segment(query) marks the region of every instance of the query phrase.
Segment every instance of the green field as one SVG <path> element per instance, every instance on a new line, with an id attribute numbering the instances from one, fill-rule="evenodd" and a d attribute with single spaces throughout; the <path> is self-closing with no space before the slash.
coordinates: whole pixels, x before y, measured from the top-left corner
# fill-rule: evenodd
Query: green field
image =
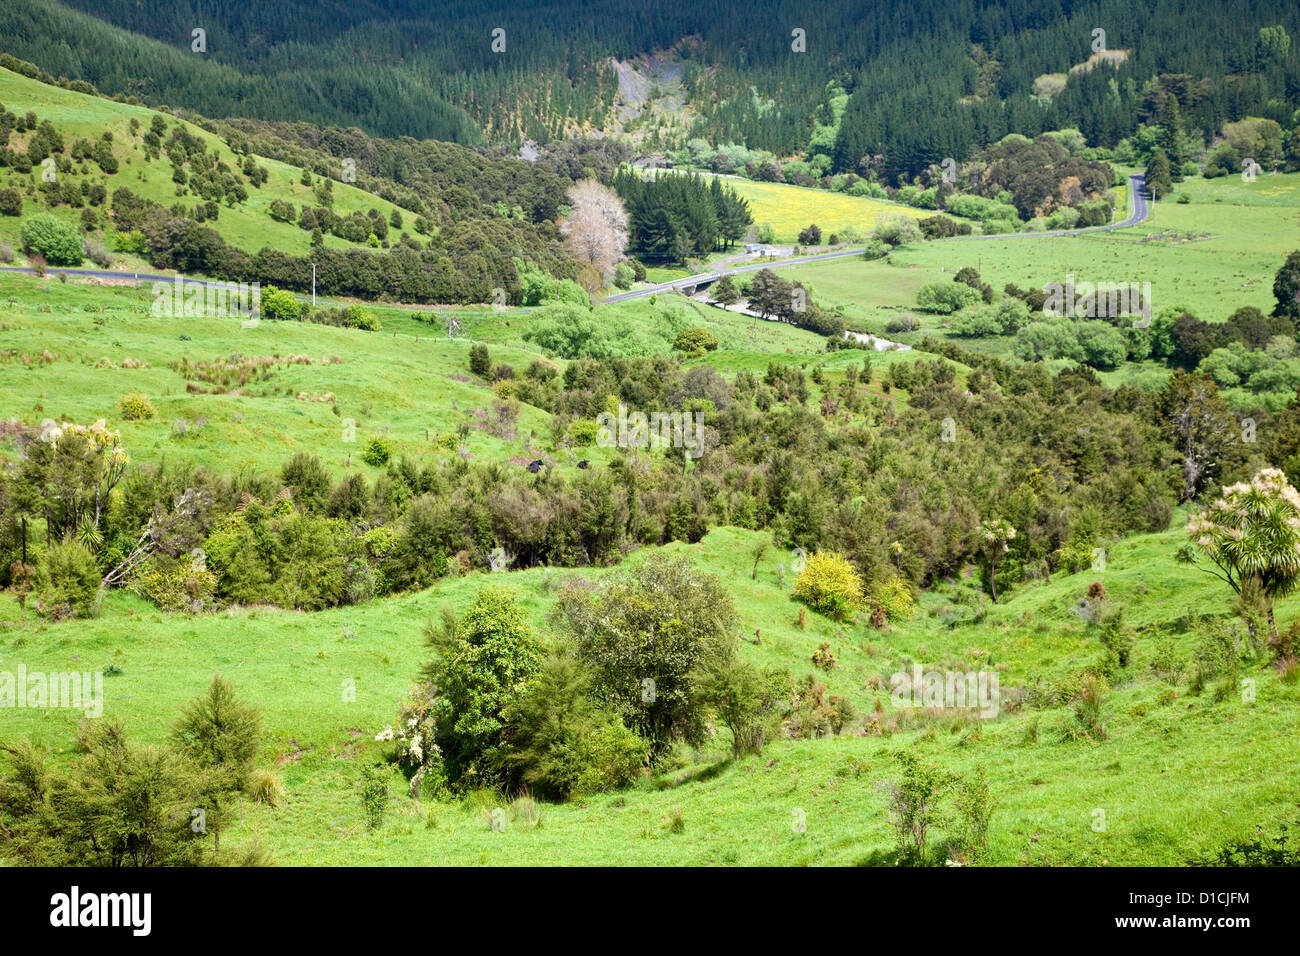
<path id="1" fill-rule="evenodd" d="M 844 306 L 848 318 L 862 320 L 864 328 L 883 331 L 883 322 L 899 309 L 914 311 L 916 291 L 928 282 L 949 281 L 962 266 L 978 267 L 983 279 L 999 291 L 1009 282 L 1024 288 L 1040 288 L 1069 274 L 1091 282 L 1150 282 L 1154 311 L 1181 305 L 1207 321 L 1222 321 L 1242 306 L 1254 306 L 1268 313 L 1273 307 L 1272 280 L 1287 251 L 1300 247 L 1300 173 L 1260 177 L 1250 185 L 1233 176 L 1214 180 L 1190 179 L 1177 185 L 1174 197 L 1158 202 L 1152 216 L 1143 223 L 1126 229 L 1068 237 L 1004 238 L 926 242 L 898 249 L 887 260 L 866 261 L 848 258 L 781 268 L 781 274 L 807 282 L 819 303 Z M 924 333 L 943 336 L 944 317 L 923 315 Z M 970 347 L 986 348 L 992 340 L 971 340 Z M 1175 201 L 1180 194 L 1190 198 L 1186 205 Z"/>
<path id="2" fill-rule="evenodd" d="M 734 176 L 719 177 L 748 203 L 755 224 L 767 223 L 773 226 L 777 243 L 796 243 L 799 231 L 814 223 L 821 227 L 825 243 L 834 232 L 851 227 L 866 235 L 880 216 L 900 214 L 919 219 L 935 215 L 935 211 L 919 209 L 899 203 L 819 189 L 802 187 L 780 183 L 761 182 Z"/>
<path id="3" fill-rule="evenodd" d="M 431 441 L 475 420 L 474 411 L 491 405 L 491 388 L 467 375 L 470 341 L 488 342 L 494 358 L 523 369 L 536 357 L 562 368 L 565 361 L 540 355 L 520 337 L 534 317 L 529 311 L 480 309 L 449 312 L 367 306 L 383 323 L 383 331 L 371 333 L 302 323 L 261 322 L 256 328 L 242 328 L 238 319 L 200 318 L 173 319 L 151 316 L 151 289 L 10 275 L 0 277 L 0 323 L 4 323 L 4 350 L 0 354 L 0 410 L 34 424 L 51 417 L 87 422 L 103 418 L 119 429 L 134 460 L 154 462 L 181 456 L 220 471 L 248 466 L 273 470 L 299 450 L 315 452 L 337 474 L 356 466 L 358 448 L 375 435 L 389 439 L 399 454 L 432 455 Z M 769 360 L 820 352 L 822 340 L 816 334 L 781 323 L 760 321 L 674 296 L 662 297 L 694 315 L 692 323 L 711 331 L 722 344 L 707 360 L 723 369 L 763 371 Z M 191 394 L 171 361 L 207 361 L 233 356 L 308 356 L 313 363 L 279 365 L 271 376 L 233 394 Z M 549 451 L 548 414 L 525 405 L 520 412 L 517 439 L 508 443 L 483 431 L 472 430 L 466 446 L 474 458 L 497 458 Z M 146 393 L 158 411 L 152 421 L 124 422 L 115 406 L 120 395 L 135 391 Z M 601 311 L 641 319 L 654 316 L 647 300 L 632 300 Z M 450 341 L 443 328 L 447 314 L 461 321 L 462 336 Z M 178 436 L 175 422 L 207 419 L 201 429 Z M 356 442 L 343 442 L 342 419 L 356 421 Z M 593 447 L 591 456 L 600 461 L 610 452 Z M 46 351 L 55 359 L 42 365 Z"/>

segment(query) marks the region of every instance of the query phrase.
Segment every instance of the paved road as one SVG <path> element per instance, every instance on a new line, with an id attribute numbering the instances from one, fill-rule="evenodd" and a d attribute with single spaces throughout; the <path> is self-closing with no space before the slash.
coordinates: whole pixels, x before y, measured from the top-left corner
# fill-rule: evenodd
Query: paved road
<path id="1" fill-rule="evenodd" d="M 860 255 L 863 247 L 781 260 L 770 263 L 759 263 L 703 273 L 607 297 L 603 303 L 612 303 L 715 281 L 726 275 L 835 259 Z M 1101 226 L 1070 230 L 973 236 L 954 236 L 937 242 L 1007 239 L 1027 239 L 1072 236 L 1123 228 L 1142 223 L 1149 214 L 1143 174 L 1135 174 L 1128 179 L 1132 213 L 1125 221 Z M 46 271 L 51 274 L 65 273 L 70 276 L 142 282 L 173 282 L 176 276 L 97 269 L 65 268 L 50 268 Z M 232 287 L 237 284 L 228 281 L 191 279 L 185 281 L 216 287 Z M 0 267 L 0 271 L 34 275 L 34 270 L 27 267 Z M 317 304 L 346 305 L 318 298 Z M 301 301 L 308 301 L 312 297 L 302 294 L 294 296 Z"/>
<path id="2" fill-rule="evenodd" d="M 857 248 L 814 255 L 711 271 L 619 294 L 605 299 L 606 304 L 656 293 L 670 291 L 715 281 L 726 275 L 762 270 L 860 255 L 865 249 Z M 1114 230 L 1139 224 L 1146 219 L 1149 213 L 1143 174 L 1134 174 L 1129 179 L 1129 191 L 1132 214 L 1123 221 L 1102 226 L 1068 230 L 970 236 L 956 236 L 936 242 L 1006 239 L 1025 239 L 1072 236 Z"/>

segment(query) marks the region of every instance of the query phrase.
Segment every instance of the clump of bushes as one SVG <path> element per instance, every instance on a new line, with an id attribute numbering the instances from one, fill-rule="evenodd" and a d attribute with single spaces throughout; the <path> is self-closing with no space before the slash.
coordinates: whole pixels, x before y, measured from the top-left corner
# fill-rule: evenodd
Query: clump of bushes
<path id="1" fill-rule="evenodd" d="M 120 397 L 117 404 L 118 412 L 125 421 L 140 421 L 152 419 L 155 414 L 155 409 L 147 396 L 139 392 L 132 392 Z"/>
<path id="2" fill-rule="evenodd" d="M 833 552 L 819 552 L 807 558 L 805 567 L 795 580 L 794 597 L 818 612 L 839 621 L 848 621 L 863 604 L 864 600 L 862 581 L 852 564 L 840 554 Z"/>
<path id="3" fill-rule="evenodd" d="M 688 327 L 679 333 L 673 343 L 673 349 L 690 354 L 697 354 L 714 350 L 718 347 L 718 341 L 714 335 L 705 329 L 693 327 Z"/>
<path id="4" fill-rule="evenodd" d="M 382 467 L 388 463 L 393 451 L 391 443 L 380 437 L 375 437 L 368 442 L 361 455 L 363 462 L 372 467 Z"/>
<path id="5" fill-rule="evenodd" d="M 40 213 L 27 218 L 21 227 L 20 236 L 23 250 L 29 256 L 40 255 L 49 265 L 74 267 L 81 265 L 84 257 L 82 241 L 76 229 L 49 213 Z"/>
<path id="6" fill-rule="evenodd" d="M 56 620 L 78 617 L 83 618 L 96 616 L 99 609 L 101 574 L 91 551 L 79 542 L 68 540 L 54 543 L 40 559 L 36 567 L 35 591 L 38 613 Z"/>
<path id="7" fill-rule="evenodd" d="M 192 561 L 183 560 L 168 571 L 151 564 L 136 575 L 131 584 L 131 589 L 164 610 L 179 612 L 199 613 L 212 607 L 219 579 L 214 573 Z"/>

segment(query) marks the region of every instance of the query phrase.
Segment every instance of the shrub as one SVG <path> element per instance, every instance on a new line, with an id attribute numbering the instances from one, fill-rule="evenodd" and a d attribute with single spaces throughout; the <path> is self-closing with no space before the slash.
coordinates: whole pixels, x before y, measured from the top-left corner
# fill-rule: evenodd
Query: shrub
<path id="1" fill-rule="evenodd" d="M 372 832 L 381 828 L 389 799 L 388 781 L 390 774 L 387 768 L 381 765 L 367 765 L 361 769 L 361 799 L 367 829 Z"/>
<path id="2" fill-rule="evenodd" d="M 917 306 L 939 314 L 951 314 L 969 306 L 977 305 L 982 299 L 981 292 L 962 283 L 937 282 L 923 285 L 917 295 Z"/>
<path id="3" fill-rule="evenodd" d="M 685 558 L 654 554 L 643 566 L 614 576 L 598 587 L 579 582 L 569 584 L 561 591 L 557 620 L 573 641 L 575 653 L 591 670 L 596 694 L 616 709 L 628 727 L 649 743 L 651 763 L 663 758 L 678 739 L 697 746 L 705 739 L 707 709 L 698 675 L 705 668 L 721 666 L 734 654 L 735 612 L 731 597 L 716 576 L 696 572 Z"/>
<path id="4" fill-rule="evenodd" d="M 892 247 L 918 241 L 922 239 L 922 233 L 915 218 L 902 214 L 883 215 L 877 219 L 872 231 L 872 237 L 883 242 Z"/>
<path id="5" fill-rule="evenodd" d="M 1074 735 L 1079 735 L 1098 740 L 1105 739 L 1106 734 L 1101 717 L 1103 700 L 1106 686 L 1103 680 L 1091 674 L 1085 674 L 1080 681 L 1073 697 L 1072 708 L 1076 726 Z"/>
<path id="6" fill-rule="evenodd" d="M 98 239 L 86 238 L 83 242 L 83 252 L 89 259 L 101 268 L 108 268 L 113 264 L 113 259 L 104 246 Z"/>
<path id="7" fill-rule="evenodd" d="M 41 255 L 50 265 L 74 267 L 81 264 L 84 257 L 81 238 L 74 228 L 48 213 L 41 213 L 25 219 L 20 232 L 22 247 L 28 255 Z"/>
<path id="8" fill-rule="evenodd" d="M 496 782 L 508 761 L 508 752 L 503 749 L 503 733 L 509 713 L 542 663 L 541 644 L 511 592 L 499 589 L 481 589 L 472 605 L 459 618 L 444 610 L 441 626 L 427 625 L 424 631 L 426 642 L 435 651 L 435 658 L 422 670 L 430 685 L 429 714 L 434 730 L 434 740 L 442 753 L 450 783 L 472 785 Z"/>
<path id="9" fill-rule="evenodd" d="M 372 467 L 382 467 L 388 463 L 392 454 L 392 446 L 387 440 L 380 437 L 375 437 L 368 442 L 361 455 L 363 462 Z"/>
<path id="10" fill-rule="evenodd" d="M 253 801 L 273 808 L 279 806 L 284 794 L 283 789 L 274 771 L 258 767 L 251 772 L 249 784 L 249 796 Z"/>
<path id="11" fill-rule="evenodd" d="M 781 717 L 781 703 L 789 697 L 790 677 L 783 671 L 769 669 L 761 670 L 749 661 L 735 657 L 706 670 L 701 676 L 701 697 L 732 735 L 733 757 L 761 751 L 763 745 L 777 734 Z"/>
<path id="12" fill-rule="evenodd" d="M 155 410 L 147 396 L 139 392 L 131 392 L 120 397 L 117 403 L 117 408 L 122 418 L 127 421 L 139 421 L 151 419 L 155 416 Z"/>
<path id="13" fill-rule="evenodd" d="M 485 379 L 491 375 L 492 363 L 487 346 L 481 343 L 476 343 L 471 347 L 469 368 L 472 374 Z"/>
<path id="14" fill-rule="evenodd" d="M 915 609 L 915 601 L 909 583 L 898 575 L 894 575 L 873 587 L 866 603 L 873 609 L 873 613 L 878 609 L 882 611 L 886 619 L 891 622 L 905 620 L 911 617 Z"/>
<path id="15" fill-rule="evenodd" d="M 98 610 L 101 575 L 91 551 L 78 542 L 68 540 L 55 543 L 40 559 L 37 565 L 35 589 L 38 613 L 55 619 L 96 616 Z"/>
<path id="16" fill-rule="evenodd" d="M 591 676 L 574 657 L 557 655 L 548 658 L 509 713 L 507 735 L 510 742 L 509 761 L 524 785 L 546 797 L 560 799 L 621 788 L 633 782 L 639 775 L 646 756 L 647 744 L 624 726 L 616 715 L 600 707 L 591 695 Z"/>
<path id="17" fill-rule="evenodd" d="M 0 214 L 8 216 L 20 216 L 23 208 L 23 196 L 21 191 L 11 186 L 0 190 Z"/>
<path id="18" fill-rule="evenodd" d="M 947 238 L 957 234 L 957 222 L 942 214 L 919 220 L 919 228 L 926 239 Z"/>
<path id="19" fill-rule="evenodd" d="M 840 621 L 848 621 L 863 603 L 863 589 L 861 579 L 851 563 L 840 554 L 832 552 L 820 552 L 807 558 L 806 566 L 796 579 L 794 590 L 795 598 L 802 601 L 814 610 Z"/>
<path id="20" fill-rule="evenodd" d="M 855 719 L 856 712 L 850 700 L 841 696 L 827 693 L 826 685 L 815 680 L 812 674 L 808 674 L 793 693 L 793 704 L 784 724 L 790 736 L 805 739 L 837 735 Z"/>
<path id="21" fill-rule="evenodd" d="M 593 419 L 579 419 L 570 423 L 567 429 L 575 447 L 590 447 L 596 444 L 601 425 Z"/>
<path id="22" fill-rule="evenodd" d="M 714 335 L 705 329 L 692 327 L 682 330 L 677 336 L 673 344 L 674 350 L 690 353 L 699 353 L 715 350 L 718 346 L 718 341 Z"/>
<path id="23" fill-rule="evenodd" d="M 885 257 L 890 253 L 890 246 L 882 240 L 873 238 L 866 243 L 863 252 L 863 257 L 868 260 L 873 260 Z"/>
<path id="24" fill-rule="evenodd" d="M 977 861 L 986 854 L 988 847 L 988 835 L 994 804 L 983 767 L 978 767 L 971 776 L 962 778 L 957 784 L 954 796 L 955 808 L 958 814 L 959 836 L 962 847 Z"/>
<path id="25" fill-rule="evenodd" d="M 1190 865 L 1208 867 L 1300 867 L 1300 816 L 1291 821 L 1282 821 L 1276 831 L 1266 836 L 1263 824 L 1255 826 L 1255 832 L 1250 836 L 1237 839 L 1228 842 L 1202 857 L 1194 857 L 1188 861 Z"/>
<path id="26" fill-rule="evenodd" d="M 291 292 L 272 286 L 268 286 L 261 291 L 260 304 L 262 317 L 272 320 L 297 320 L 301 316 L 302 306 Z"/>
<path id="27" fill-rule="evenodd" d="M 939 823 L 941 801 L 954 786 L 957 778 L 949 772 L 924 763 L 912 753 L 904 751 L 897 754 L 896 758 L 902 770 L 901 778 L 889 786 L 891 823 L 895 832 L 900 862 L 913 865 L 925 865 L 930 861 L 928 832 Z"/>
<path id="28" fill-rule="evenodd" d="M 164 610 L 176 612 L 183 611 L 198 613 L 213 606 L 218 580 L 216 574 L 188 560 L 183 560 L 169 571 L 153 566 L 148 566 L 136 575 L 131 584 L 131 589 Z"/>
<path id="29" fill-rule="evenodd" d="M 148 251 L 147 239 L 142 231 L 136 229 L 128 231 L 116 231 L 113 240 L 115 249 L 120 252 L 135 255 L 145 255 Z"/>

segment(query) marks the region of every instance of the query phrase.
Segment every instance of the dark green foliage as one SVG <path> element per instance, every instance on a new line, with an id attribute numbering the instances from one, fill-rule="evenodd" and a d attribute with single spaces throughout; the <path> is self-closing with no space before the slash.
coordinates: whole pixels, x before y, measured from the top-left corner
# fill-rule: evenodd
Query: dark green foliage
<path id="1" fill-rule="evenodd" d="M 639 569 L 614 576 L 599 586 L 569 585 L 561 594 L 557 621 L 573 642 L 575 655 L 592 670 L 596 694 L 620 714 L 627 725 L 649 743 L 651 762 L 662 760 L 676 741 L 697 744 L 703 737 L 707 705 L 700 684 L 699 670 L 724 666 L 734 653 L 735 610 L 730 596 L 716 577 L 694 571 L 686 559 L 654 554 Z"/>
<path id="2" fill-rule="evenodd" d="M 500 780 L 506 758 L 501 745 L 508 712 L 540 667 L 543 659 L 539 641 L 510 592 L 490 588 L 479 591 L 474 602 L 459 618 L 445 611 L 440 625 L 428 624 L 424 632 L 426 643 L 435 651 L 435 657 L 422 671 L 434 691 L 431 712 L 436 729 L 435 742 L 441 748 L 450 784 L 471 786 Z"/>
<path id="3" fill-rule="evenodd" d="M 472 374 L 484 379 L 490 376 L 492 364 L 487 346 L 482 343 L 476 343 L 471 347 L 469 368 Z"/>
<path id="4" fill-rule="evenodd" d="M 542 797 L 558 799 L 616 789 L 630 784 L 640 774 L 646 755 L 646 744 L 624 726 L 618 716 L 597 702 L 589 672 L 576 659 L 566 655 L 549 656 L 508 714 L 509 762 L 522 786 Z"/>
<path id="5" fill-rule="evenodd" d="M 752 219 L 747 202 L 716 178 L 709 181 L 695 175 L 664 175 L 647 180 L 629 169 L 622 169 L 613 177 L 612 186 L 624 201 L 628 216 L 631 253 L 647 261 L 680 261 L 689 255 L 702 256 L 730 246 L 742 238 Z"/>
<path id="6" fill-rule="evenodd" d="M 1189 865 L 1205 867 L 1300 867 L 1300 819 L 1280 822 L 1275 830 L 1266 836 L 1264 824 L 1259 825 L 1251 836 L 1231 841 L 1206 854 L 1194 857 L 1188 861 Z"/>
<path id="7" fill-rule="evenodd" d="M 232 799 L 250 791 L 251 774 L 260 743 L 260 715 L 256 709 L 239 700 L 232 685 L 217 673 L 206 692 L 188 703 L 173 728 L 172 742 L 176 751 L 202 774 L 196 790 L 197 805 L 204 810 L 205 826 L 213 830 L 214 852 L 220 851 L 220 832 L 230 812 Z"/>
<path id="8" fill-rule="evenodd" d="M 131 744 L 120 724 L 89 720 L 81 725 L 78 744 L 82 754 L 67 771 L 53 768 L 42 753 L 26 742 L 0 748 L 9 757 L 10 773 L 0 780 L 0 844 L 6 856 L 27 865 L 54 866 L 187 866 L 202 863 L 203 834 L 191 828 L 200 775 L 176 754 L 162 749 Z"/>
<path id="9" fill-rule="evenodd" d="M 74 228 L 48 213 L 40 213 L 25 220 L 20 232 L 23 249 L 29 255 L 42 255 L 50 265 L 79 267 L 84 257 L 81 239 Z"/>

